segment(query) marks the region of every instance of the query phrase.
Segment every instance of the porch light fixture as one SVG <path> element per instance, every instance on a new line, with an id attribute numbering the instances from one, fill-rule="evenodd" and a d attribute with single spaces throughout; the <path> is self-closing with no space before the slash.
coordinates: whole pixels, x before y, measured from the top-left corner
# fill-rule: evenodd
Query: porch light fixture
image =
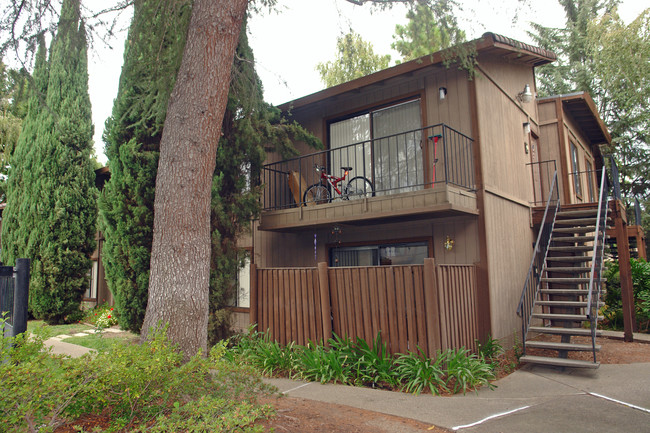
<path id="1" fill-rule="evenodd" d="M 517 99 L 521 102 L 527 103 L 532 101 L 533 96 L 530 87 L 527 83 L 524 87 L 523 91 L 517 94 Z"/>
<path id="2" fill-rule="evenodd" d="M 439 90 L 439 99 L 442 100 L 446 99 L 447 91 L 446 87 L 440 87 Z"/>
<path id="3" fill-rule="evenodd" d="M 526 135 L 530 134 L 531 133 L 531 129 L 530 122 L 524 122 L 523 124 L 523 128 Z"/>
<path id="4" fill-rule="evenodd" d="M 444 243 L 444 247 L 447 251 L 451 251 L 453 249 L 455 242 L 450 236 L 446 236 L 446 239 Z"/>

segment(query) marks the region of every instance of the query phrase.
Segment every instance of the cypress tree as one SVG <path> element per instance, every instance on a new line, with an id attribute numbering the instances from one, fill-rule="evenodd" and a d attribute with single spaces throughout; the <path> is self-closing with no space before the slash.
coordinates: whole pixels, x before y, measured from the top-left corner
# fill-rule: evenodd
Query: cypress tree
<path id="1" fill-rule="evenodd" d="M 93 126 L 91 120 L 91 108 L 88 90 L 86 26 L 81 22 L 79 0 L 64 0 L 56 34 L 51 47 L 44 104 L 40 97 L 35 131 L 26 122 L 24 139 L 29 148 L 25 154 L 17 150 L 14 160 L 17 167 L 23 165 L 22 183 L 24 194 L 8 198 L 21 208 L 27 219 L 16 222 L 30 232 L 28 237 L 23 233 L 15 233 L 12 241 L 18 245 L 17 253 L 22 256 L 22 239 L 27 239 L 26 253 L 32 260 L 29 307 L 33 315 L 52 324 L 75 320 L 80 313 L 80 302 L 88 284 L 89 258 L 95 247 L 97 190 L 94 185 L 94 172 L 91 158 Z M 42 91 L 42 71 L 37 71 L 35 81 Z"/>
<path id="2" fill-rule="evenodd" d="M 158 0 L 135 1 L 134 16 L 127 39 L 119 88 L 112 115 L 107 121 L 104 135 L 105 149 L 111 174 L 99 202 L 101 229 L 104 233 L 103 261 L 109 288 L 115 297 L 120 327 L 139 333 L 146 309 L 153 222 L 154 192 L 160 141 L 169 98 L 181 60 L 191 10 L 188 2 L 162 2 Z"/>
<path id="3" fill-rule="evenodd" d="M 36 160 L 37 155 L 35 151 L 45 113 L 44 101 L 47 91 L 49 67 L 47 61 L 47 51 L 43 37 L 40 37 L 32 80 L 33 84 L 30 88 L 30 94 L 27 105 L 27 111 L 16 146 L 11 159 L 7 182 L 7 204 L 3 213 L 2 236 L 2 261 L 12 266 L 17 258 L 34 258 L 37 251 L 37 232 L 33 230 L 37 213 L 38 196 L 36 187 L 37 171 L 38 164 Z"/>

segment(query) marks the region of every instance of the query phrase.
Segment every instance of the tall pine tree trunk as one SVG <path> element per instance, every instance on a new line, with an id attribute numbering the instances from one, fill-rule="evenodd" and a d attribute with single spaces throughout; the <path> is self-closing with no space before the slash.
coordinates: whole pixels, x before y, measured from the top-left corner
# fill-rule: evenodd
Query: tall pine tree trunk
<path id="1" fill-rule="evenodd" d="M 161 142 L 154 208 L 154 225 L 148 303 L 142 330 L 143 338 L 147 338 L 152 327 L 169 324 L 167 335 L 173 343 L 177 343 L 187 357 L 207 348 L 208 293 L 210 264 L 210 207 L 212 178 L 215 166 L 216 152 L 229 89 L 234 54 L 247 5 L 247 0 L 195 0 L 182 62 L 174 89 L 171 95 Z"/>

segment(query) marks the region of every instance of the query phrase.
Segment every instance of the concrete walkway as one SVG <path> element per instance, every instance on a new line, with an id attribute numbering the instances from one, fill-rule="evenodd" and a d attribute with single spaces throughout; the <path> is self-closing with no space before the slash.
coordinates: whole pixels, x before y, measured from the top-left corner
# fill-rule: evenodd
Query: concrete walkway
<path id="1" fill-rule="evenodd" d="M 75 358 L 80 357 L 88 353 L 93 352 L 93 350 L 85 347 L 65 342 L 64 340 L 73 336 L 86 336 L 95 333 L 94 329 L 89 331 L 82 332 L 72 335 L 65 334 L 50 338 L 44 341 L 44 346 L 51 348 L 51 354 L 66 355 Z M 102 331 L 104 332 L 121 333 L 125 332 L 115 328 L 107 328 Z"/>
<path id="2" fill-rule="evenodd" d="M 460 432 L 538 432 L 542 433 L 557 432 L 585 433 L 600 432 L 650 432 L 650 363 L 620 365 L 602 365 L 596 370 L 567 370 L 563 372 L 552 368 L 527 366 L 494 383 L 498 387 L 492 391 L 484 388 L 477 393 L 447 397 L 425 395 L 415 396 L 410 394 L 337 385 L 303 382 L 284 379 L 268 379 L 267 382 L 274 385 L 287 396 L 340 404 L 417 420 Z"/>

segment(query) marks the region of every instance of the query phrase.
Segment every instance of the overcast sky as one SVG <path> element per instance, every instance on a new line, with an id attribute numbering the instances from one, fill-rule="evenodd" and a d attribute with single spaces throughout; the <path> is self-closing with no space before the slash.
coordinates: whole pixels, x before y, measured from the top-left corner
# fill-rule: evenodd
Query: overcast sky
<path id="1" fill-rule="evenodd" d="M 257 71 L 263 82 L 266 101 L 276 105 L 319 91 L 323 87 L 315 67 L 317 63 L 331 60 L 335 57 L 336 37 L 352 28 L 373 44 L 375 54 L 392 54 L 391 64 L 400 56 L 390 48 L 396 24 L 405 24 L 405 7 L 399 6 L 389 11 L 371 13 L 368 6 L 355 6 L 345 0 L 278 0 L 280 12 L 255 16 L 249 24 L 251 45 L 255 54 Z M 530 21 L 553 27 L 564 26 L 563 10 L 556 1 L 538 1 L 528 0 L 526 6 L 515 0 L 483 0 L 461 12 L 461 28 L 466 31 L 468 40 L 475 39 L 488 31 L 501 34 L 525 42 L 531 42 L 526 33 Z M 122 31 L 120 39 L 111 41 L 111 48 L 97 44 L 89 59 L 90 90 L 95 128 L 95 148 L 100 161 L 106 163 L 101 138 L 105 120 L 111 113 L 113 100 L 116 96 L 123 52 L 123 43 L 126 33 Z M 637 16 L 646 7 L 650 6 L 648 0 L 624 0 L 619 10 L 622 18 L 628 22 Z M 127 28 L 129 17 L 125 15 L 123 27 Z"/>

